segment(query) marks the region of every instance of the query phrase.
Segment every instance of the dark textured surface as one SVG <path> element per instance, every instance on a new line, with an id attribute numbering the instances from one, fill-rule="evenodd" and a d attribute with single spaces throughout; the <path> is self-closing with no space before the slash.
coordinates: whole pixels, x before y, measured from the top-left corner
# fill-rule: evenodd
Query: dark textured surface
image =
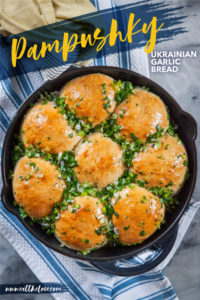
<path id="1" fill-rule="evenodd" d="M 197 0 L 179 0 L 174 2 L 184 6 L 183 13 L 189 16 L 185 22 L 189 32 L 179 36 L 174 40 L 157 45 L 155 50 L 160 51 L 164 50 L 173 51 L 180 51 L 197 50 L 198 54 L 198 58 L 192 59 L 186 59 L 182 60 L 179 71 L 175 74 L 171 73 L 150 73 L 150 77 L 163 87 L 168 90 L 175 99 L 182 107 L 185 110 L 193 115 L 198 124 L 198 134 L 200 131 L 200 87 L 199 82 L 200 72 L 199 68 L 200 62 L 200 36 L 198 30 L 200 26 L 200 20 L 199 16 L 200 10 L 200 2 Z M 180 300 L 200 300 L 200 237 L 199 233 L 200 219 L 200 209 L 196 215 L 189 229 L 184 238 L 182 243 L 169 265 L 165 268 L 164 273 L 170 280 Z M 200 200 L 200 173 L 198 172 L 197 182 L 192 201 L 195 202 Z M 198 156 L 198 169 L 200 172 L 200 154 L 199 150 L 200 144 L 200 138 L 199 135 L 196 141 Z M 164 2 L 169 3 L 169 1 Z"/>
<path id="2" fill-rule="evenodd" d="M 1 234 L 0 237 L 0 254 L 1 252 L 0 259 L 0 282 L 1 284 L 28 283 L 38 283 L 39 281 L 22 259 L 14 249 Z M 11 300 L 22 300 L 20 299 L 29 300 L 38 300 L 43 299 L 41 300 L 53 299 L 52 295 L 46 294 L 47 295 L 42 294 L 44 295 L 13 295 L 4 295 L 2 299 Z"/>
<path id="3" fill-rule="evenodd" d="M 199 233 L 200 219 L 200 209 L 196 215 L 180 247 L 172 260 L 164 271 L 172 283 L 180 300 L 200 300 L 200 237 Z M 171 93 L 184 109 L 193 115 L 200 126 L 200 85 L 199 83 L 200 73 L 199 69 L 200 57 L 196 59 L 185 59 L 181 64 L 180 71 L 175 74 L 165 73 L 159 74 L 151 73 L 150 77 Z M 200 21 L 198 16 L 200 12 L 200 4 L 199 0 L 179 0 L 174 2 L 185 6 L 183 12 L 189 16 L 186 21 L 186 24 L 189 29 L 189 33 L 179 36 L 174 40 L 157 45 L 155 50 L 200 50 L 200 37 L 199 33 Z M 0 237 L 0 279 L 1 283 L 30 282 L 38 282 L 37 279 L 12 247 L 1 235 Z M 39 300 L 54 299 L 49 295 L 22 295 L 14 297 L 15 300 L 21 300 L 25 299 L 34 300 Z M 193 199 L 195 201 L 200 201 L 200 185 L 197 183 Z M 14 299 L 12 295 L 8 296 L 2 298 L 8 300 Z M 115 2 L 124 4 L 129 1 L 118 0 Z M 198 136 L 197 143 L 198 150 L 200 146 L 200 141 Z M 198 175 L 198 183 L 200 177 Z M 166 3 L 170 2 L 167 0 Z"/>
<path id="4" fill-rule="evenodd" d="M 180 248 L 178 250 L 176 254 L 170 263 L 167 267 L 164 272 L 168 277 L 172 283 L 176 292 L 181 300 L 183 299 L 198 300 L 200 299 L 200 238 L 199 231 L 200 209 L 196 215 L 192 223 L 190 228 L 185 236 Z"/>

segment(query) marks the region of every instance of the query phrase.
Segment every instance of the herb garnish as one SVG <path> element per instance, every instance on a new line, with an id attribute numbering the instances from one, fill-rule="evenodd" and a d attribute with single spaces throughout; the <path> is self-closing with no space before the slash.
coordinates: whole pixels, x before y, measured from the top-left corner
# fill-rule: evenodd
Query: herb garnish
<path id="1" fill-rule="evenodd" d="M 111 101 L 107 95 L 106 89 L 106 85 L 104 82 L 101 86 L 103 95 L 104 95 L 103 101 L 105 102 L 103 106 L 105 110 L 106 110 L 109 115 L 110 113 L 108 109 L 111 108 Z"/>
<path id="2" fill-rule="evenodd" d="M 123 82 L 120 80 L 116 81 L 114 81 L 113 86 L 114 89 L 116 93 L 115 98 L 115 102 L 116 100 L 117 105 L 121 103 L 121 102 L 127 98 L 127 96 L 134 93 L 134 87 L 132 83 L 130 82 Z"/>
<path id="3" fill-rule="evenodd" d="M 25 150 L 25 149 L 24 145 L 20 138 L 20 136 L 16 135 L 15 134 L 16 143 L 13 148 L 13 149 L 11 153 L 11 158 L 13 166 L 15 166 L 15 165 L 22 156 L 24 156 Z"/>
<path id="4" fill-rule="evenodd" d="M 124 231 L 127 231 L 130 227 L 130 225 L 126 226 L 128 227 L 123 227 Z"/>
<path id="5" fill-rule="evenodd" d="M 145 236 L 146 234 L 146 233 L 143 229 L 140 233 L 140 236 Z"/>
<path id="6" fill-rule="evenodd" d="M 59 109 L 59 113 L 63 114 L 63 116 L 71 127 L 82 137 L 89 133 L 92 127 L 92 122 L 89 121 L 92 121 L 88 119 L 88 122 L 85 122 L 87 119 L 86 117 L 81 119 L 77 117 L 76 112 L 72 109 L 69 108 L 68 104 L 65 103 L 65 98 L 58 95 L 59 94 L 55 92 L 53 93 L 47 94 L 47 93 L 41 96 L 41 100 L 44 101 L 44 100 L 47 101 L 53 102 Z"/>
<path id="7" fill-rule="evenodd" d="M 132 166 L 132 161 L 135 154 L 139 152 L 142 149 L 140 148 L 144 149 L 144 145 L 132 132 L 131 135 L 131 141 L 126 138 L 121 136 L 120 133 L 121 126 L 117 124 L 116 120 L 117 116 L 116 114 L 111 114 L 110 119 L 103 122 L 101 127 L 97 128 L 102 132 L 103 132 L 104 136 L 109 137 L 114 141 L 120 145 L 121 145 L 122 149 L 124 150 L 123 155 L 124 164 L 128 167 Z"/>
<path id="8" fill-rule="evenodd" d="M 163 203 L 166 205 L 166 209 L 170 210 L 174 208 L 176 203 L 177 203 L 177 199 L 173 196 L 174 193 L 172 189 L 170 189 L 170 186 L 164 187 L 157 186 L 154 188 L 147 188 L 147 190 L 151 191 L 154 195 L 158 197 L 161 201 Z"/>
<path id="9" fill-rule="evenodd" d="M 157 130 L 155 133 L 151 134 L 147 137 L 146 143 L 157 144 L 158 148 L 160 147 L 158 146 L 162 146 L 161 145 L 159 141 L 159 137 L 160 138 L 164 136 L 164 130 L 159 124 L 156 126 L 156 130 Z"/>
<path id="10" fill-rule="evenodd" d="M 165 204 L 168 210 L 172 209 L 177 204 L 170 186 L 164 187 L 158 187 L 152 188 L 146 187 L 147 182 L 144 180 L 137 180 L 137 175 L 127 170 L 124 173 L 116 182 L 107 186 L 102 190 L 98 190 L 96 186 L 91 186 L 87 183 L 81 184 L 78 181 L 73 168 L 77 166 L 77 162 L 72 151 L 67 151 L 58 155 L 46 152 L 39 147 L 40 143 L 38 145 L 25 148 L 23 143 L 18 136 L 16 136 L 17 142 L 14 146 L 12 153 L 12 161 L 14 166 L 20 158 L 25 155 L 30 158 L 35 157 L 40 157 L 45 160 L 49 161 L 56 166 L 60 173 L 59 178 L 64 180 L 67 186 L 63 192 L 63 200 L 55 204 L 51 214 L 47 217 L 35 219 L 27 216 L 23 208 L 19 206 L 20 213 L 23 218 L 28 218 L 31 223 L 38 222 L 48 234 L 54 233 L 55 222 L 60 216 L 60 212 L 68 208 L 74 213 L 80 208 L 74 204 L 74 197 L 82 195 L 89 195 L 94 197 L 98 197 L 103 205 L 103 213 L 108 219 L 108 223 L 104 224 L 94 231 L 99 235 L 103 234 L 107 236 L 110 245 L 115 245 L 118 240 L 118 234 L 111 221 L 113 215 L 119 217 L 118 213 L 114 210 L 111 200 L 117 193 L 127 186 L 131 187 L 135 183 L 145 188 L 156 196 L 160 198 L 161 202 Z M 117 125 L 117 114 L 111 114 L 108 120 L 102 122 L 102 124 L 92 128 L 92 120 L 87 117 L 82 118 L 78 118 L 74 110 L 70 108 L 65 102 L 65 98 L 59 97 L 58 93 L 52 93 L 41 96 L 42 105 L 49 101 L 53 102 L 70 126 L 82 137 L 86 136 L 89 132 L 99 131 L 120 145 L 123 150 L 123 160 L 127 168 L 132 166 L 132 161 L 136 153 L 141 151 L 145 151 L 147 142 L 153 144 L 158 148 L 161 146 L 160 139 L 165 133 L 163 128 L 157 124 L 156 132 L 148 136 L 145 143 L 141 142 L 132 132 L 130 135 L 132 140 L 120 135 L 121 126 Z M 121 82 L 120 80 L 113 83 L 113 87 L 116 93 L 115 98 L 117 105 L 126 99 L 127 96 L 134 93 L 134 86 L 129 82 Z M 106 85 L 102 84 L 103 101 L 105 101 L 104 106 L 106 110 L 110 107 L 110 100 L 106 94 Z M 176 128 L 174 125 L 170 124 L 166 132 L 171 135 L 177 137 Z M 144 195 L 140 201 L 144 204 L 147 200 Z M 27 178 L 19 178 L 22 180 L 28 180 L 32 174 L 28 174 Z M 146 231 L 142 230 L 140 236 L 146 235 Z M 89 244 L 91 242 L 87 239 L 82 242 Z M 139 226 L 142 227 L 145 223 L 140 221 Z M 31 163 L 31 167 L 35 170 L 35 165 Z M 187 166 L 187 161 L 184 159 L 184 165 Z M 87 254 L 89 251 L 83 251 L 83 254 Z M 128 231 L 129 226 L 123 228 Z M 73 137 L 73 134 L 69 134 L 69 137 Z M 166 151 L 170 145 L 166 145 Z M 120 117 L 123 117 L 123 111 Z M 116 204 L 120 198 L 117 198 Z M 63 232 L 64 235 L 68 233 Z M 79 100 L 82 101 L 81 97 Z"/>

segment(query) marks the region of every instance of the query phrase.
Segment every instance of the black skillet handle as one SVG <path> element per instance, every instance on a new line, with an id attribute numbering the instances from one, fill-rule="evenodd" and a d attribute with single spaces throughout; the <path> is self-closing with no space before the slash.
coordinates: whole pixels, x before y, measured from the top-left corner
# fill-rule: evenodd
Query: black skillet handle
<path id="1" fill-rule="evenodd" d="M 127 268 L 117 266 L 116 263 L 118 261 L 102 262 L 96 262 L 92 263 L 92 265 L 104 272 L 115 275 L 120 276 L 134 276 L 142 274 L 147 272 L 151 270 L 161 263 L 167 256 L 171 250 L 175 242 L 177 236 L 178 226 L 173 230 L 173 233 L 166 239 L 165 240 L 161 245 L 152 247 L 151 250 L 156 250 L 157 254 L 157 255 L 142 265 L 137 265 L 133 267 Z"/>
<path id="2" fill-rule="evenodd" d="M 197 136 L 197 123 L 193 116 L 190 114 L 184 111 L 183 111 L 181 115 L 181 120 L 183 123 L 186 128 L 187 126 L 187 133 L 193 140 L 194 142 Z"/>

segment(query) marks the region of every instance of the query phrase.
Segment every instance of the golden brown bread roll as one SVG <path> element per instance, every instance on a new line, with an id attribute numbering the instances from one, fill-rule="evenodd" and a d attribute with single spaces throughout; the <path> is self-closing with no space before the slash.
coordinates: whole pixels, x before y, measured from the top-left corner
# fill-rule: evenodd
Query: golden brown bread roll
<path id="1" fill-rule="evenodd" d="M 86 250 L 90 250 L 94 248 L 99 248 L 106 244 L 107 240 L 105 234 L 98 234 L 95 230 L 99 231 L 100 227 L 106 224 L 106 220 L 103 214 L 102 209 L 102 205 L 99 199 L 89 196 L 80 196 L 74 198 L 74 202 L 72 206 L 71 204 L 66 210 L 61 212 L 60 217 L 55 224 L 55 234 L 58 240 L 63 244 L 72 249 L 82 251 Z"/>
<path id="2" fill-rule="evenodd" d="M 157 197 L 150 192 L 141 187 L 137 185 L 133 185 L 133 188 L 126 187 L 121 191 L 117 193 L 112 199 L 112 203 L 115 213 L 113 214 L 112 221 L 115 229 L 118 234 L 119 241 L 124 244 L 130 245 L 141 242 L 146 239 L 154 233 L 160 225 L 164 217 L 164 206 Z"/>
<path id="3" fill-rule="evenodd" d="M 40 102 L 30 109 L 26 115 L 21 128 L 21 133 L 22 139 L 26 147 L 33 145 L 37 146 L 43 149 L 48 152 L 56 153 L 72 150 L 74 146 L 78 143 L 81 138 L 72 128 L 68 125 L 67 120 L 64 119 L 61 113 L 59 113 L 59 108 L 57 108 L 50 102 L 43 104 Z"/>
<path id="4" fill-rule="evenodd" d="M 18 162 L 15 168 L 14 172 L 13 185 L 13 189 L 14 197 L 17 203 L 22 206 L 27 214 L 32 217 L 36 218 L 40 217 L 44 217 L 50 214 L 55 203 L 61 201 L 63 191 L 65 184 L 62 180 L 58 179 L 59 172 L 57 171 L 55 166 L 44 160 L 40 158 L 32 158 L 22 157 Z"/>
<path id="5" fill-rule="evenodd" d="M 171 183 L 170 188 L 176 192 L 178 191 L 184 180 L 187 169 L 187 154 L 184 145 L 177 140 L 177 138 L 173 137 L 167 134 L 162 138 L 161 137 L 159 146 L 148 144 L 145 152 L 139 152 L 133 160 L 133 165 L 130 170 L 133 171 L 138 175 L 137 180 L 145 180 L 149 183 L 145 184 L 150 187 L 162 186 L 166 186 Z"/>
<path id="6" fill-rule="evenodd" d="M 86 140 L 82 140 L 75 149 L 75 158 L 78 163 L 78 167 L 75 167 L 74 170 L 78 179 L 82 183 L 87 182 L 91 185 L 97 184 L 98 188 L 102 188 L 113 182 L 119 178 L 123 173 L 125 169 L 122 157 L 123 153 L 121 147 L 116 143 L 109 138 L 108 137 L 104 137 L 102 133 L 94 133 L 89 135 Z"/>
<path id="7" fill-rule="evenodd" d="M 114 99 L 115 95 L 115 92 L 112 86 L 113 82 L 113 78 L 103 74 L 95 73 L 76 78 L 66 84 L 62 89 L 59 96 L 66 98 L 66 102 L 69 106 L 70 109 L 74 109 L 76 113 L 79 118 L 83 118 L 87 121 L 91 122 L 94 127 L 101 122 L 109 117 L 109 113 L 113 112 L 116 104 Z"/>
<path id="8" fill-rule="evenodd" d="M 154 94 L 142 89 L 134 89 L 134 94 L 128 96 L 117 108 L 115 112 L 117 116 L 117 124 L 123 127 L 120 131 L 120 133 L 130 139 L 130 133 L 132 133 L 140 140 L 144 142 L 146 140 L 147 136 L 157 131 L 157 125 L 160 125 L 165 131 L 169 125 L 167 113 L 166 108 L 164 104 L 159 97 Z"/>

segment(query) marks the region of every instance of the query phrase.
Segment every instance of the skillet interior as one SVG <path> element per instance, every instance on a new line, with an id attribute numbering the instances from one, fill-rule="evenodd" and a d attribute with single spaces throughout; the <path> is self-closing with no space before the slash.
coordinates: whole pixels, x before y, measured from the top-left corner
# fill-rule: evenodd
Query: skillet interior
<path id="1" fill-rule="evenodd" d="M 157 243 L 163 239 L 169 231 L 173 229 L 186 209 L 192 195 L 196 181 L 197 163 L 196 150 L 194 141 L 196 137 L 197 131 L 196 123 L 192 116 L 182 110 L 172 97 L 166 91 L 149 79 L 134 72 L 118 68 L 101 66 L 103 67 L 91 67 L 77 68 L 66 71 L 52 81 L 48 81 L 37 90 L 23 103 L 9 127 L 4 142 L 2 156 L 2 174 L 4 185 L 2 192 L 2 200 L 4 205 L 9 211 L 17 216 L 23 224 L 33 235 L 47 246 L 67 256 L 85 260 L 98 261 L 106 261 L 129 257 Z M 168 107 L 170 115 L 178 126 L 178 133 L 186 148 L 188 155 L 188 159 L 189 163 L 188 167 L 190 176 L 177 196 L 179 203 L 171 213 L 166 215 L 166 223 L 149 238 L 139 245 L 131 247 L 126 247 L 118 246 L 114 248 L 102 248 L 90 253 L 86 257 L 66 247 L 60 247 L 59 243 L 54 236 L 49 236 L 44 232 L 39 225 L 32 226 L 25 220 L 21 218 L 17 207 L 13 205 L 12 187 L 11 182 L 8 178 L 11 167 L 11 152 L 13 145 L 13 140 L 14 134 L 18 133 L 22 119 L 30 104 L 37 102 L 38 98 L 41 93 L 59 90 L 68 81 L 76 77 L 92 73 L 98 73 L 98 72 L 106 74 L 117 80 L 130 81 L 135 85 L 149 87 L 150 91 L 158 95 Z"/>

